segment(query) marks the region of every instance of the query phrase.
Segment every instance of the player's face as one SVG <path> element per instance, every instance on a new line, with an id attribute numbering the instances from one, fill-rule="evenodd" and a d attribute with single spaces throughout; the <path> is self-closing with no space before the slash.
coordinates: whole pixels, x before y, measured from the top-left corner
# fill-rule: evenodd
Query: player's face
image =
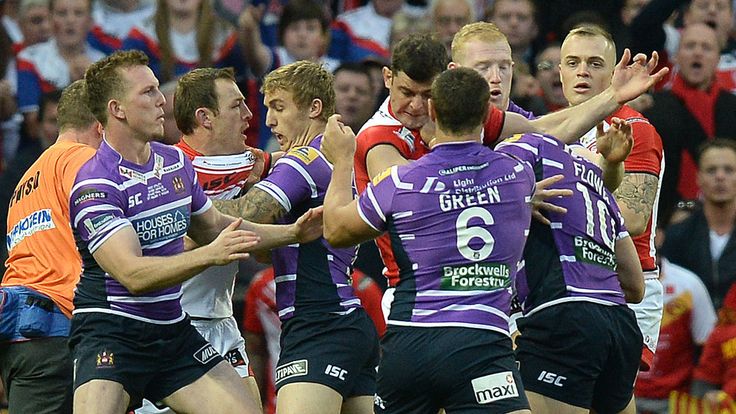
<path id="1" fill-rule="evenodd" d="M 91 17 L 88 0 L 58 0 L 53 2 L 53 8 L 51 11 L 54 36 L 58 44 L 63 47 L 76 48 L 85 43 L 85 38 L 92 25 Z"/>
<path id="2" fill-rule="evenodd" d="M 490 103 L 502 110 L 506 110 L 509 103 L 513 72 L 513 63 L 511 55 L 511 49 L 508 43 L 504 41 L 486 42 L 479 40 L 471 40 L 464 45 L 463 52 L 458 54 L 460 56 L 456 64 L 459 66 L 471 68 L 475 70 L 488 82 L 491 93 Z"/>
<path id="3" fill-rule="evenodd" d="M 58 108 L 58 103 L 49 102 L 46 106 L 44 110 L 44 115 L 42 120 L 41 120 L 44 137 L 49 142 L 54 142 L 59 134 L 59 130 L 57 122 Z"/>
<path id="4" fill-rule="evenodd" d="M 615 63 L 615 52 L 612 45 L 604 38 L 599 36 L 574 36 L 567 39 L 563 44 L 561 50 L 560 76 L 565 97 L 572 106 L 583 102 L 600 93 L 610 86 L 611 79 Z"/>
<path id="5" fill-rule="evenodd" d="M 709 88 L 715 75 L 720 56 L 715 30 L 702 24 L 695 24 L 688 27 L 683 31 L 676 57 L 680 74 L 685 81 L 690 85 L 702 90 Z"/>
<path id="6" fill-rule="evenodd" d="M 323 54 L 326 42 L 325 38 L 325 34 L 318 19 L 312 19 L 308 20 L 299 20 L 292 23 L 283 31 L 283 44 L 288 53 L 297 60 L 315 60 Z"/>
<path id="7" fill-rule="evenodd" d="M 709 148 L 701 156 L 697 180 L 706 202 L 717 204 L 721 204 L 733 202 L 736 198 L 736 154 L 731 148 Z"/>
<path id="8" fill-rule="evenodd" d="M 267 108 L 266 120 L 266 124 L 271 130 L 273 135 L 277 141 L 280 150 L 287 151 L 291 149 L 300 137 L 306 133 L 308 129 L 310 121 L 309 115 L 304 110 L 300 110 L 294 101 L 292 93 L 284 90 L 276 90 L 265 94 L 264 99 L 264 103 Z"/>
<path id="9" fill-rule="evenodd" d="M 215 90 L 218 97 L 218 114 L 212 119 L 214 139 L 223 142 L 226 148 L 230 149 L 233 153 L 245 151 L 245 131 L 249 125 L 249 121 L 253 115 L 247 106 L 243 95 L 237 86 L 233 81 L 226 79 L 217 79 L 215 82 Z"/>
<path id="10" fill-rule="evenodd" d="M 123 114 L 128 127 L 148 141 L 155 140 L 162 140 L 164 136 L 164 110 L 165 98 L 158 88 L 159 82 L 148 66 L 135 66 L 121 70 L 127 93 L 119 102 Z"/>
<path id="11" fill-rule="evenodd" d="M 400 121 L 402 125 L 410 129 L 420 129 L 429 120 L 427 102 L 431 95 L 431 81 L 426 83 L 420 83 L 413 80 L 403 72 L 392 73 L 390 69 L 384 68 L 384 84 L 389 89 L 391 108 L 395 117 Z"/>
<path id="12" fill-rule="evenodd" d="M 336 98 L 336 112 L 340 114 L 342 122 L 355 128 L 360 128 L 365 121 L 369 118 L 373 111 L 374 101 L 374 97 L 370 78 L 363 73 L 346 70 L 341 70 L 335 77 L 334 86 Z"/>

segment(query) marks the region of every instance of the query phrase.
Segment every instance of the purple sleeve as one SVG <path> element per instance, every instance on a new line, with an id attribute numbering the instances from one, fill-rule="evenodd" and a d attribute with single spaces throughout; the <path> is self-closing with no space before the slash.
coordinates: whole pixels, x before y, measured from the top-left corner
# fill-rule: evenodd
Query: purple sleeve
<path id="1" fill-rule="evenodd" d="M 374 181 L 369 183 L 366 189 L 359 197 L 357 203 L 358 212 L 361 218 L 370 226 L 378 231 L 382 231 L 386 230 L 387 217 L 391 216 L 392 210 L 391 211 L 392 203 L 396 190 L 393 180 L 388 177 L 397 174 L 397 167 L 392 167 L 386 170 L 375 178 Z"/>
<path id="2" fill-rule="evenodd" d="M 310 198 L 316 197 L 318 193 L 314 178 L 312 177 L 310 165 L 318 156 L 316 150 L 310 147 L 301 147 L 293 150 L 280 159 L 275 165 L 268 177 L 258 183 L 254 187 L 266 192 L 276 199 L 288 213 L 294 206 Z"/>
<path id="3" fill-rule="evenodd" d="M 536 165 L 540 160 L 540 153 L 539 148 L 541 144 L 541 139 L 526 134 L 522 135 L 515 135 L 497 144 L 494 150 L 511 155 L 527 163 L 531 166 Z"/>
<path id="4" fill-rule="evenodd" d="M 78 235 L 88 246 L 90 253 L 94 253 L 99 246 L 117 231 L 131 224 L 125 214 L 127 206 L 122 192 L 114 182 L 101 178 L 86 179 L 78 176 L 70 198 L 70 217 L 72 227 Z"/>

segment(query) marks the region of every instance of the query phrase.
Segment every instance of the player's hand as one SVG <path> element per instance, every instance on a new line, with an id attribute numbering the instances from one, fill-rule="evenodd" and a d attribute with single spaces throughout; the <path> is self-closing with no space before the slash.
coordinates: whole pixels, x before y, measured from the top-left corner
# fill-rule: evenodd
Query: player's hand
<path id="1" fill-rule="evenodd" d="M 237 218 L 232 223 L 222 230 L 216 239 L 206 246 L 209 257 L 211 257 L 214 265 L 224 265 L 237 260 L 242 260 L 249 257 L 248 251 L 252 250 L 260 242 L 260 237 L 254 232 L 238 229 L 242 222 L 242 218 Z"/>
<path id="2" fill-rule="evenodd" d="M 329 117 L 323 137 L 320 150 L 330 162 L 334 164 L 341 161 L 348 161 L 352 163 L 356 147 L 355 134 L 349 126 L 344 125 L 341 121 L 341 117 L 338 113 Z"/>
<path id="3" fill-rule="evenodd" d="M 244 185 L 245 189 L 248 189 L 261 180 L 265 171 L 265 156 L 264 151 L 246 145 L 246 150 L 251 152 L 255 156 L 255 161 L 252 168 L 250 173 Z"/>
<path id="4" fill-rule="evenodd" d="M 309 209 L 308 211 L 298 218 L 294 224 L 295 228 L 296 238 L 299 243 L 306 243 L 315 240 L 323 235 L 323 206 Z"/>
<path id="5" fill-rule="evenodd" d="M 630 65 L 631 54 L 630 50 L 626 47 L 621 59 L 616 66 L 613 75 L 611 85 L 616 101 L 622 105 L 644 93 L 657 83 L 669 72 L 669 68 L 663 68 L 652 75 L 652 71 L 657 67 L 658 61 L 658 52 L 653 52 L 651 57 L 648 61 L 646 55 L 640 53 L 633 57 L 633 61 Z"/>
<path id="6" fill-rule="evenodd" d="M 614 117 L 608 130 L 604 133 L 602 122 L 597 126 L 596 145 L 597 150 L 604 158 L 608 163 L 616 163 L 623 162 L 630 153 L 634 143 L 631 125 L 624 120 Z"/>
<path id="7" fill-rule="evenodd" d="M 572 191 L 568 189 L 549 189 L 550 186 L 564 178 L 564 176 L 560 174 L 544 179 L 536 183 L 536 188 L 531 201 L 532 207 L 532 215 L 535 219 L 544 224 L 549 225 L 550 221 L 542 214 L 541 210 L 544 210 L 555 213 L 563 214 L 567 213 L 567 209 L 548 202 L 545 200 L 552 198 L 556 198 L 572 195 Z"/>

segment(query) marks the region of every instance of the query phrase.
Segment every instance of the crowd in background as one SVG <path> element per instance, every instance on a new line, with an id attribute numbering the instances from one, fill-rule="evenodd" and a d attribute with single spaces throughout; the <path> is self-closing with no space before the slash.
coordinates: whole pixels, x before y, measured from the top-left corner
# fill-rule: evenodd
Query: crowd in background
<path id="1" fill-rule="evenodd" d="M 257 121 L 246 131 L 248 145 L 268 150 L 274 147 L 259 90 L 261 78 L 277 67 L 300 60 L 319 61 L 335 75 L 337 110 L 346 124 L 358 131 L 387 96 L 381 68 L 389 63 L 391 46 L 411 32 L 433 32 L 449 49 L 454 35 L 463 25 L 480 20 L 494 22 L 508 39 L 514 60 L 511 99 L 515 104 L 539 116 L 567 106 L 558 66 L 564 63 L 559 44 L 569 30 L 582 22 L 600 25 L 614 35 L 619 57 L 625 48 L 644 53 L 659 52 L 661 65 L 671 67 L 670 75 L 651 92 L 630 103 L 653 124 L 662 138 L 665 156 L 665 170 L 658 202 L 658 240 L 665 305 L 658 352 L 653 369 L 640 375 L 636 391 L 640 401 L 667 400 L 670 391 L 689 391 L 693 378 L 715 384 L 736 400 L 736 238 L 732 238 L 736 215 L 736 1 L 728 0 L 305 0 L 254 0 L 250 3 L 229 0 L 1 0 L 2 22 L 0 26 L 0 169 L 0 201 L 4 214 L 19 177 L 57 137 L 56 110 L 61 89 L 83 76 L 86 67 L 117 49 L 139 49 L 147 54 L 167 100 L 165 129 L 169 144 L 178 141 L 180 134 L 173 119 L 173 96 L 177 77 L 196 67 L 233 67 L 240 87 Z M 273 280 L 265 273 L 252 277 L 256 269 L 249 265 L 242 271 L 244 282 L 254 279 L 245 301 L 244 333 L 254 365 L 266 368 L 278 341 L 278 319 L 273 312 Z M 376 290 L 384 284 L 376 252 L 366 244 L 356 265 L 370 277 L 356 283 L 358 290 Z M 701 154 L 701 144 L 715 140 L 719 143 Z M 497 81 L 512 82 L 510 76 Z"/>

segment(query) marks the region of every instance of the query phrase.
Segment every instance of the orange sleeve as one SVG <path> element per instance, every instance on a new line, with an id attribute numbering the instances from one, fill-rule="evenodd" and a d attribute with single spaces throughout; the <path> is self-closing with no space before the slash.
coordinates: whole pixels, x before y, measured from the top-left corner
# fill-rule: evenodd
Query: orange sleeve
<path id="1" fill-rule="evenodd" d="M 647 122 L 635 121 L 631 123 L 634 140 L 634 144 L 631 153 L 625 161 L 625 169 L 627 173 L 647 173 L 659 176 L 661 169 L 661 164 L 663 157 L 663 150 L 661 138 L 654 127 Z"/>

